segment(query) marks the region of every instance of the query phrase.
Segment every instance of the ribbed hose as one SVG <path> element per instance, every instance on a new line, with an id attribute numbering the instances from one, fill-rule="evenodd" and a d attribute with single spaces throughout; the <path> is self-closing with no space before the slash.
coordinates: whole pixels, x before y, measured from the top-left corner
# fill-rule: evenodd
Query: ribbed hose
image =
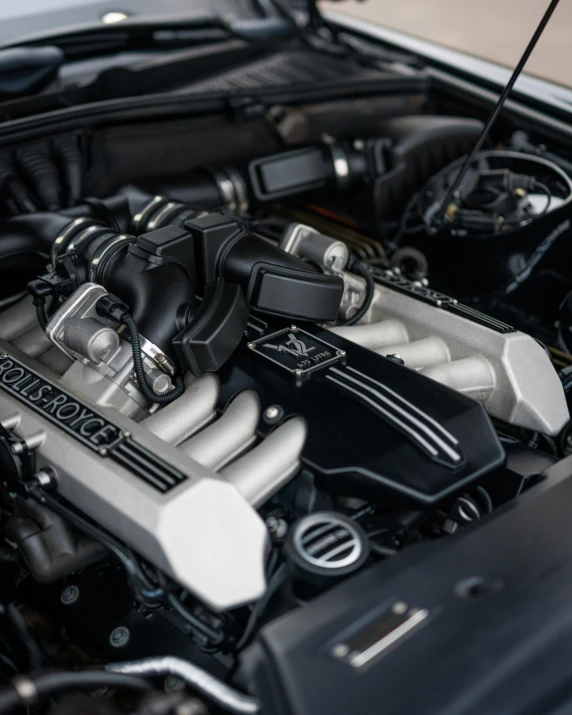
<path id="1" fill-rule="evenodd" d="M 37 196 L 43 207 L 49 211 L 56 211 L 61 208 L 61 184 L 59 174 L 56 166 L 50 159 L 39 152 L 31 150 L 23 150 L 18 153 L 17 158 L 23 172 L 34 188 Z"/>
<path id="2" fill-rule="evenodd" d="M 45 299 L 39 297 L 35 297 L 33 301 L 36 311 L 37 319 L 39 324 L 41 328 L 45 331 L 48 323 L 48 319 L 46 314 L 45 303 Z"/>
<path id="3" fill-rule="evenodd" d="M 481 502 L 484 507 L 487 514 L 491 514 L 494 510 L 494 506 L 491 498 L 487 490 L 481 486 L 477 486 L 475 490 L 476 494 L 478 494 L 481 500 Z"/>
<path id="4" fill-rule="evenodd" d="M 4 156 L 0 160 L 0 192 L 6 191 L 14 204 L 16 211 L 25 213 L 37 211 L 38 209 L 29 192 L 24 185 L 16 175 L 13 165 Z"/>
<path id="5" fill-rule="evenodd" d="M 39 703 L 45 698 L 60 691 L 79 688 L 86 689 L 97 689 L 103 687 L 122 687 L 142 691 L 148 691 L 152 688 L 143 678 L 133 675 L 102 671 L 86 671 L 76 672 L 55 672 L 36 675 L 19 675 L 14 678 L 9 686 L 0 689 L 0 715 L 13 711 L 16 707 L 23 707 Z"/>
<path id="6" fill-rule="evenodd" d="M 363 303 L 357 312 L 349 319 L 340 325 L 347 326 L 351 326 L 357 324 L 365 315 L 369 309 L 373 300 L 375 293 L 375 281 L 366 263 L 357 260 L 350 269 L 352 272 L 363 277 L 366 283 L 366 294 Z"/>
<path id="7" fill-rule="evenodd" d="M 66 191 L 67 206 L 74 206 L 79 203 L 83 194 L 84 163 L 82 154 L 76 141 L 68 139 L 59 139 L 54 144 L 55 153 L 63 178 Z"/>
<path id="8" fill-rule="evenodd" d="M 127 328 L 131 342 L 133 355 L 134 367 L 140 391 L 149 402 L 162 405 L 170 404 L 184 393 L 184 384 L 182 378 L 178 377 L 176 381 L 177 387 L 166 395 L 156 395 L 148 385 L 143 363 L 140 335 L 133 317 L 128 314 L 124 314 L 121 319 Z"/>

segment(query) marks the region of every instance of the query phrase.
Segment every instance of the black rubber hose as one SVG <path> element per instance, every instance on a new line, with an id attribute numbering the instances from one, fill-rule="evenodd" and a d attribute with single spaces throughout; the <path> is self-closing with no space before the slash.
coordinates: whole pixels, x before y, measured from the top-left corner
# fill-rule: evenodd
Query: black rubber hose
<path id="1" fill-rule="evenodd" d="M 17 211 L 25 213 L 37 211 L 37 207 L 27 189 L 17 176 L 13 164 L 5 157 L 0 158 L 0 192 L 6 192 L 13 202 Z"/>
<path id="2" fill-rule="evenodd" d="M 63 690 L 78 689 L 95 689 L 103 687 L 118 687 L 147 692 L 151 690 L 151 686 L 145 679 L 134 676 L 106 671 L 91 671 L 87 670 L 76 672 L 56 672 L 34 675 L 16 676 L 11 685 L 0 689 L 0 715 L 8 713 L 18 707 L 28 706 L 38 702 L 47 697 Z M 23 696 L 19 693 L 30 690 L 30 697 Z"/>
<path id="3" fill-rule="evenodd" d="M 66 201 L 66 206 L 74 206 L 81 200 L 83 193 L 84 164 L 82 155 L 77 142 L 67 139 L 61 139 L 56 141 L 54 146 L 56 162 L 60 165 L 60 169 L 65 187 Z"/>
<path id="4" fill-rule="evenodd" d="M 54 241 L 60 231 L 72 221 L 69 217 L 54 213 L 42 212 L 27 216 L 20 216 L 0 222 L 0 234 L 3 238 L 0 242 L 0 262 L 6 258 L 26 253 L 25 259 L 29 260 L 29 254 L 35 253 L 49 256 Z"/>
<path id="5" fill-rule="evenodd" d="M 100 199 L 96 197 L 88 197 L 83 199 L 83 203 L 92 208 L 95 212 L 96 218 L 107 224 L 114 232 L 120 234 L 122 231 L 121 227 L 112 209 Z"/>
<path id="6" fill-rule="evenodd" d="M 49 211 L 56 211 L 62 207 L 61 196 L 61 183 L 59 173 L 56 166 L 49 158 L 38 152 L 30 150 L 23 150 L 18 153 L 17 158 L 23 173 L 28 180 L 30 184 L 34 189 L 38 199 L 43 207 Z"/>
<path id="7" fill-rule="evenodd" d="M 33 301 L 36 311 L 37 319 L 39 324 L 41 328 L 45 331 L 48 323 L 48 319 L 46 313 L 45 304 L 46 300 L 42 297 L 34 297 Z"/>
<path id="8" fill-rule="evenodd" d="M 26 650 L 29 666 L 31 670 L 37 670 L 43 667 L 44 661 L 41 650 L 32 635 L 24 617 L 12 602 L 6 608 L 6 614 L 13 626 L 19 638 Z"/>
<path id="9" fill-rule="evenodd" d="M 365 315 L 369 309 L 373 300 L 375 293 L 375 282 L 367 264 L 361 261 L 356 261 L 350 269 L 353 272 L 363 277 L 366 283 L 366 293 L 364 301 L 358 311 L 349 319 L 342 323 L 343 326 L 352 326 L 359 322 Z"/>
<path id="10" fill-rule="evenodd" d="M 494 510 L 494 506 L 491 498 L 487 490 L 481 486 L 477 486 L 475 490 L 476 494 L 480 497 L 481 504 L 483 505 L 487 514 L 491 514 Z"/>
<path id="11" fill-rule="evenodd" d="M 170 393 L 163 395 L 156 395 L 148 385 L 143 363 L 140 335 L 133 317 L 125 313 L 122 317 L 122 322 L 127 326 L 132 347 L 134 367 L 140 391 L 148 401 L 156 404 L 165 405 L 170 403 L 179 397 L 184 393 L 184 384 L 181 378 L 177 378 L 177 386 Z"/>

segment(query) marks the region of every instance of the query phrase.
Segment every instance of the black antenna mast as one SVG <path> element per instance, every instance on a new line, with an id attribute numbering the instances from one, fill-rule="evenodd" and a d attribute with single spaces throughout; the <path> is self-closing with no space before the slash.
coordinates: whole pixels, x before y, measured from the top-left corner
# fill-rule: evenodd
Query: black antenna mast
<path id="1" fill-rule="evenodd" d="M 525 51 L 497 102 L 475 145 L 450 187 L 440 207 L 435 213 L 431 222 L 437 227 L 441 226 L 448 208 L 452 201 L 456 192 L 469 168 L 482 148 L 489 134 L 492 127 L 502 110 L 507 98 L 510 93 L 558 5 L 560 0 L 551 0 L 550 5 L 533 35 Z"/>

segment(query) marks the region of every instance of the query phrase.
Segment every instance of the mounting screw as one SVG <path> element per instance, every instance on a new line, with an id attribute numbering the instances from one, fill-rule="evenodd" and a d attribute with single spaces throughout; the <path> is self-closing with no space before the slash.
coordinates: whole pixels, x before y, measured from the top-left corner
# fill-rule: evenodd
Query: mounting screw
<path id="1" fill-rule="evenodd" d="M 291 325 L 290 328 L 292 330 L 296 330 L 298 329 L 296 325 Z"/>
<path id="2" fill-rule="evenodd" d="M 339 643 L 333 647 L 331 652 L 334 657 L 340 659 L 344 658 L 348 655 L 350 651 L 350 647 L 344 643 Z"/>
<path id="3" fill-rule="evenodd" d="M 6 353 L 2 353 L 0 356 L 3 360 L 4 359 L 8 358 L 8 354 Z"/>
<path id="4" fill-rule="evenodd" d="M 78 587 L 72 585 L 65 588 L 62 592 L 60 596 L 60 601 L 65 605 L 70 605 L 78 601 L 80 595 L 80 591 Z"/>
<path id="5" fill-rule="evenodd" d="M 344 350 L 337 350 L 336 353 L 339 356 L 344 356 L 346 355 L 346 351 Z"/>
<path id="6" fill-rule="evenodd" d="M 273 423 L 277 421 L 281 418 L 283 414 L 283 410 L 280 406 L 276 405 L 271 405 L 265 410 L 264 415 L 264 420 L 269 423 Z"/>
<path id="7" fill-rule="evenodd" d="M 108 451 L 107 448 L 103 447 L 100 447 L 98 450 L 98 454 L 103 457 L 107 456 Z"/>
<path id="8" fill-rule="evenodd" d="M 126 430 L 122 431 L 122 437 L 127 438 L 131 437 L 131 435 L 130 431 Z"/>
<path id="9" fill-rule="evenodd" d="M 301 369 L 296 369 L 294 372 L 294 374 L 298 377 L 302 376 L 303 372 Z"/>
<path id="10" fill-rule="evenodd" d="M 443 301 L 441 300 L 436 300 L 436 305 L 437 307 L 441 307 L 443 305 Z"/>
<path id="11" fill-rule="evenodd" d="M 11 445 L 11 452 L 16 455 L 21 455 L 24 451 L 24 443 L 22 442 L 16 442 Z"/>
<path id="12" fill-rule="evenodd" d="M 402 601 L 393 604 L 392 609 L 392 611 L 396 614 L 403 614 L 407 611 L 408 607 L 406 603 Z"/>
<path id="13" fill-rule="evenodd" d="M 117 648 L 125 646 L 129 642 L 130 638 L 130 633 L 129 629 L 123 626 L 115 628 L 110 635 L 109 641 L 112 646 Z"/>
<path id="14" fill-rule="evenodd" d="M 253 342 L 249 342 L 247 345 L 247 347 L 251 349 L 255 349 L 256 347 L 256 346 Z"/>

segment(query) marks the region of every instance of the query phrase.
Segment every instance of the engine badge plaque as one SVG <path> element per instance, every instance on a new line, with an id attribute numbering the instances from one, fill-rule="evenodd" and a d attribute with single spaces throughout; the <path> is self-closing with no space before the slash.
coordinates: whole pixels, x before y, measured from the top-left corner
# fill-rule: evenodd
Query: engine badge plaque
<path id="1" fill-rule="evenodd" d="M 99 414 L 51 383 L 47 379 L 32 371 L 13 357 L 4 354 L 0 355 L 0 387 L 66 432 L 95 451 L 112 446 L 121 439 L 121 429 Z"/>
<path id="2" fill-rule="evenodd" d="M 248 348 L 252 351 L 291 373 L 296 377 L 300 377 L 308 373 L 340 361 L 345 357 L 345 352 L 328 343 L 317 338 L 311 334 L 294 326 L 289 327 L 248 343 Z"/>
<path id="3" fill-rule="evenodd" d="M 103 457 L 110 458 L 155 489 L 164 494 L 187 480 L 187 476 L 178 469 L 169 464 L 133 439 L 119 427 L 77 399 L 32 370 L 15 358 L 5 354 L 0 354 L 0 388 Z"/>

